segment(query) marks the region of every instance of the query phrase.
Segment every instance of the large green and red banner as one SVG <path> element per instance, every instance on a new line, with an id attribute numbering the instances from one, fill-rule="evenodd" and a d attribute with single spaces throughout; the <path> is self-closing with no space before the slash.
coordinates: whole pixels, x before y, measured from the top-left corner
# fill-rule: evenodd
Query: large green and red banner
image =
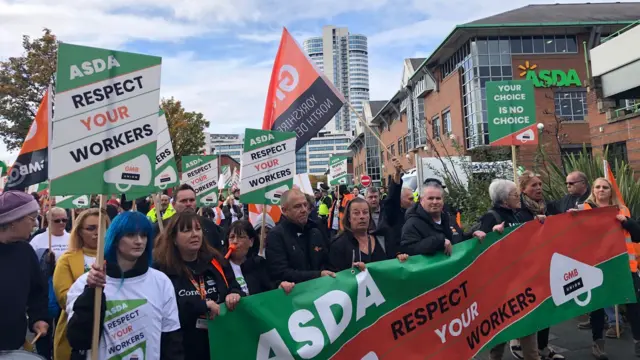
<path id="1" fill-rule="evenodd" d="M 451 256 L 413 256 L 405 263 L 393 260 L 370 264 L 364 272 L 345 270 L 334 278 L 325 277 L 296 285 L 290 296 L 279 290 L 243 298 L 233 313 L 223 308 L 219 317 L 209 323 L 211 359 L 330 359 L 342 360 L 409 359 L 469 359 L 499 343 L 518 338 L 599 308 L 636 301 L 621 224 L 615 218 L 617 210 L 612 207 L 550 217 L 543 224 L 533 221 L 506 230 L 504 234 L 491 233 L 481 244 L 475 239 L 456 245 Z"/>

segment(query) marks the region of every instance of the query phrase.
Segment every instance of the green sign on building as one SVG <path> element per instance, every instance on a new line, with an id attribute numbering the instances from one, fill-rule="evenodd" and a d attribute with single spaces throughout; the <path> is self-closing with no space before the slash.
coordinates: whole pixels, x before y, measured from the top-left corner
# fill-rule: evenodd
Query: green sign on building
<path id="1" fill-rule="evenodd" d="M 505 81 L 487 82 L 486 85 L 488 128 L 491 146 L 498 146 L 521 145 L 525 144 L 534 145 L 538 143 L 536 124 L 535 100 L 533 83 L 529 80 L 509 80 Z"/>

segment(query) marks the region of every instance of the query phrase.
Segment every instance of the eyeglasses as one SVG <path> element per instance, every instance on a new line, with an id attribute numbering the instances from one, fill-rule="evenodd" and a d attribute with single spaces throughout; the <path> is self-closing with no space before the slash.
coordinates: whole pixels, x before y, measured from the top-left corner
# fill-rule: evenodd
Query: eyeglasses
<path id="1" fill-rule="evenodd" d="M 576 184 L 584 182 L 583 180 L 578 180 L 580 181 L 570 182 L 566 182 L 566 185 L 568 185 L 572 186 Z"/>
<path id="2" fill-rule="evenodd" d="M 68 219 L 64 218 L 60 219 L 54 219 L 53 222 L 58 224 L 62 223 L 66 224 L 68 221 Z"/>

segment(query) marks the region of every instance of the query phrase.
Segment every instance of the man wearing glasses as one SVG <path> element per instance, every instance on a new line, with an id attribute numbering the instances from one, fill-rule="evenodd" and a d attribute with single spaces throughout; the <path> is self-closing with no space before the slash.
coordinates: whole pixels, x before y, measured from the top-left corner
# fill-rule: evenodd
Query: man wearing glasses
<path id="1" fill-rule="evenodd" d="M 562 198 L 554 202 L 552 206 L 556 209 L 558 213 L 564 213 L 571 209 L 578 209 L 585 201 L 589 197 L 591 190 L 586 175 L 579 171 L 573 171 L 566 176 L 566 183 L 568 194 Z"/>
<path id="2" fill-rule="evenodd" d="M 68 248 L 70 234 L 65 230 L 68 222 L 67 212 L 63 208 L 53 207 L 47 213 L 47 223 L 49 224 L 51 231 L 51 249 L 55 256 L 56 261 Z M 30 243 L 34 249 L 38 254 L 38 249 L 49 249 L 49 239 L 48 230 L 35 236 Z"/>

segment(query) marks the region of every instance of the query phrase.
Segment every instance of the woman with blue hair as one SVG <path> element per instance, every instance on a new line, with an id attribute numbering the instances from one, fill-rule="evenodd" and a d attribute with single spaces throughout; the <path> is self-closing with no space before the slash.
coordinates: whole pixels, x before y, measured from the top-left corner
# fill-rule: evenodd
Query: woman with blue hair
<path id="1" fill-rule="evenodd" d="M 151 222 L 140 212 L 123 212 L 114 218 L 105 236 L 105 263 L 102 269 L 94 264 L 90 271 L 78 278 L 67 293 L 67 306 L 68 318 L 67 337 L 73 350 L 71 359 L 85 359 L 91 347 L 95 290 L 95 286 L 103 287 L 101 315 L 101 329 L 98 359 L 125 357 L 131 359 L 164 360 L 183 359 L 182 340 L 176 300 L 173 285 L 166 275 L 150 267 L 153 247 L 153 228 Z"/>

